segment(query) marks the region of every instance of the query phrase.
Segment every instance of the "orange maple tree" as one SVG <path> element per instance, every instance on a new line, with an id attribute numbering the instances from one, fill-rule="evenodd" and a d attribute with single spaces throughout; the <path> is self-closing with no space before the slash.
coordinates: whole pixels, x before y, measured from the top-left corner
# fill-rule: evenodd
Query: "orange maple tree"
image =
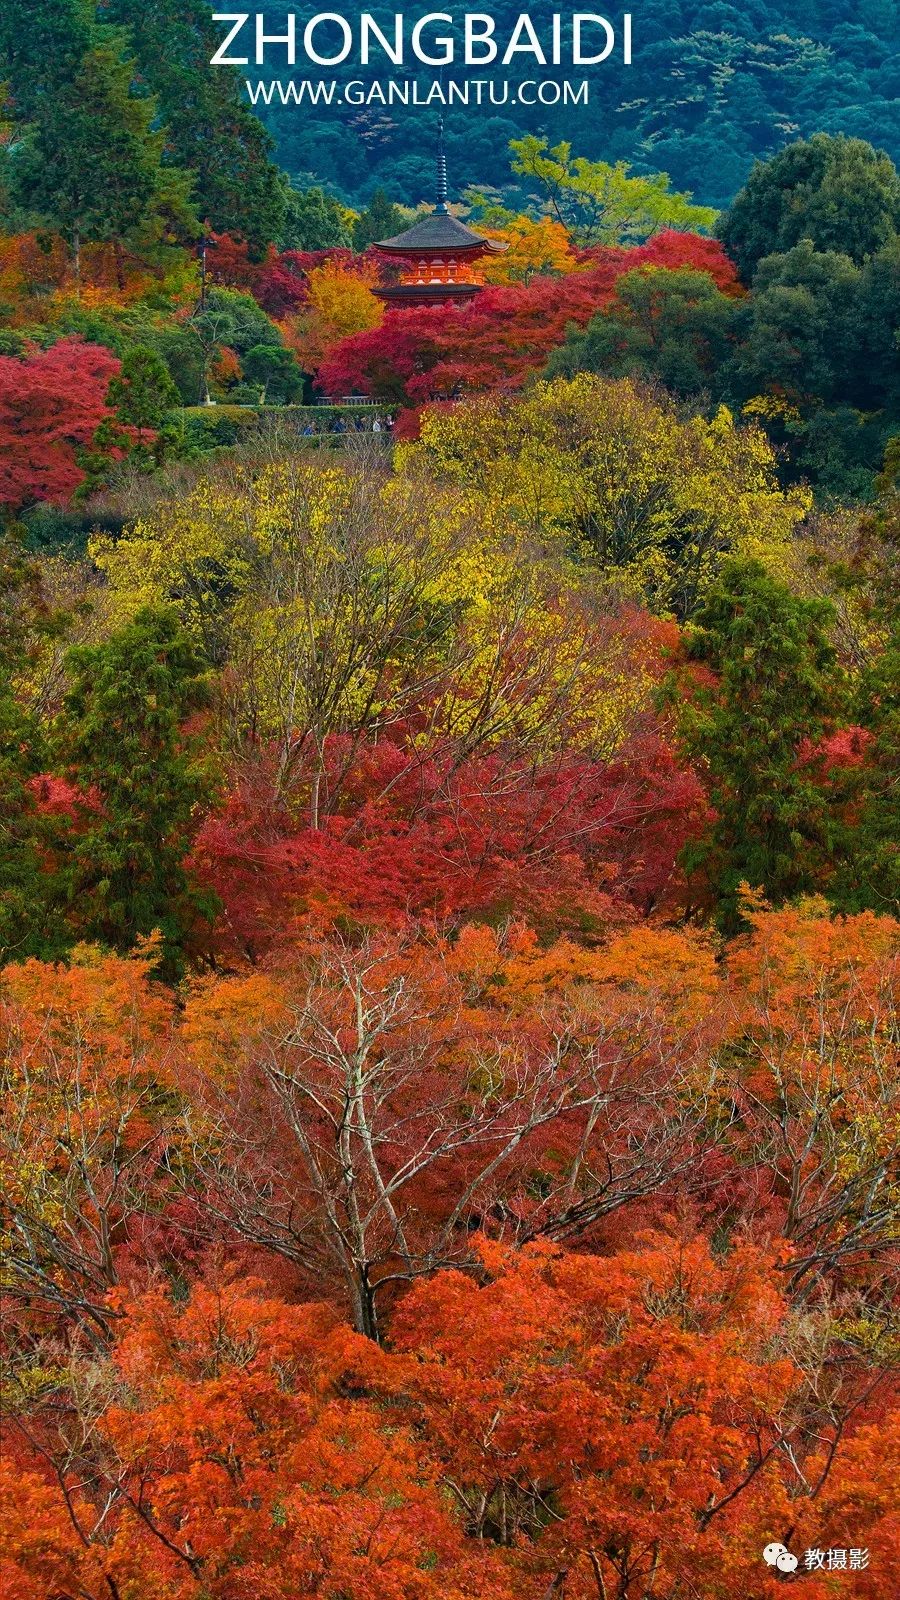
<path id="1" fill-rule="evenodd" d="M 287 1600 L 295 1595 L 364 1600 L 649 1600 L 726 1600 L 740 1582 L 762 1600 L 776 1600 L 782 1581 L 761 1559 L 766 1543 L 872 1548 L 878 1565 L 857 1574 L 853 1594 L 872 1600 L 889 1592 L 899 1569 L 892 1492 L 900 1436 L 870 1388 L 805 1360 L 769 1254 L 745 1243 L 717 1259 L 702 1238 L 653 1235 L 612 1259 L 568 1254 L 546 1244 L 511 1253 L 484 1241 L 478 1276 L 446 1271 L 412 1289 L 396 1315 L 390 1352 L 352 1333 L 324 1305 L 290 1305 L 228 1278 L 197 1287 L 187 1300 L 155 1288 L 124 1306 L 128 1318 L 101 1384 L 71 1358 L 46 1374 L 39 1403 L 15 1430 L 6 1475 L 15 1477 L 18 1513 L 5 1521 L 0 1570 L 20 1600 L 52 1594 L 157 1600 Z M 833 1579 L 804 1573 L 804 1594 L 832 1600 Z"/>
<path id="2" fill-rule="evenodd" d="M 109 1294 L 127 1273 L 130 1248 L 137 1240 L 150 1241 L 154 1217 L 162 1218 L 172 1190 L 166 1164 L 174 1155 L 178 1093 L 174 1070 L 172 997 L 149 976 L 158 955 L 153 942 L 129 960 L 84 948 L 64 967 L 34 961 L 6 967 L 0 979 L 0 1032 L 5 1052 L 0 1102 L 0 1157 L 3 1169 L 4 1292 L 12 1301 L 17 1327 L 37 1334 L 61 1318 L 75 1322 L 90 1345 L 102 1345 L 117 1314 Z"/>

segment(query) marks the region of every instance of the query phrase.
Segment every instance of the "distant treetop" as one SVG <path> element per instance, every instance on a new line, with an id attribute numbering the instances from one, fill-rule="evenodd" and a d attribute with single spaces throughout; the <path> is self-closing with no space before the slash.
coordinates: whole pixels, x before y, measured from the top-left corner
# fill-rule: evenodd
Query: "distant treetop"
<path id="1" fill-rule="evenodd" d="M 769 160 L 756 164 L 747 182 L 721 220 L 718 233 L 745 280 L 749 282 L 763 257 L 788 251 L 805 239 L 822 251 L 839 251 L 860 264 L 890 241 L 900 229 L 900 176 L 889 155 L 860 139 L 817 133 L 811 139 L 794 142 Z"/>

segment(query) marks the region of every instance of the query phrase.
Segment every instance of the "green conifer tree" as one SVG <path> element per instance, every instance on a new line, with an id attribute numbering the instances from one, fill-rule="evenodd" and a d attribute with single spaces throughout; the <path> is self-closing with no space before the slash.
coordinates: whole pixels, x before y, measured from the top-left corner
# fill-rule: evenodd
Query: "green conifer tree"
<path id="1" fill-rule="evenodd" d="M 69 895 L 82 935 L 122 949 L 130 949 L 138 936 L 161 930 L 166 969 L 177 972 L 189 933 L 213 913 L 213 900 L 191 883 L 184 864 L 207 789 L 192 742 L 182 731 L 184 721 L 206 701 L 204 664 L 172 611 L 144 609 L 101 646 L 75 648 L 66 659 L 72 679 L 59 732 L 59 756 L 85 796 L 78 838 L 68 867 Z"/>
<path id="2" fill-rule="evenodd" d="M 41 812 L 33 785 L 46 763 L 45 742 L 39 720 L 18 687 L 28 678 L 34 652 L 42 640 L 60 632 L 66 618 L 47 609 L 41 595 L 38 574 L 12 531 L 0 536 L 0 963 L 35 956 L 51 959 L 63 953 L 67 942 L 65 927 L 57 913 L 58 889 L 55 862 L 65 828 L 60 819 Z"/>
<path id="3" fill-rule="evenodd" d="M 353 225 L 353 245 L 358 252 L 362 252 L 370 245 L 384 239 L 391 237 L 400 231 L 403 225 L 401 213 L 397 207 L 390 202 L 383 188 L 377 188 L 374 193 L 367 209 L 359 215 Z"/>
<path id="4" fill-rule="evenodd" d="M 125 354 L 118 376 L 111 382 L 108 394 L 109 403 L 115 406 L 120 424 L 135 428 L 140 444 L 146 431 L 160 429 L 169 410 L 178 405 L 180 398 L 165 363 L 159 354 L 148 346 L 135 345 Z"/>
<path id="5" fill-rule="evenodd" d="M 9 180 L 13 201 L 68 238 L 78 276 L 82 244 L 89 242 L 111 242 L 115 247 L 119 284 L 124 287 L 124 246 L 133 235 L 186 237 L 197 231 L 197 223 L 188 203 L 189 179 L 176 168 L 163 166 L 165 135 L 157 126 L 157 106 L 153 97 L 133 93 L 135 62 L 127 57 L 125 35 L 120 30 L 97 24 L 90 31 L 90 44 L 72 72 L 35 99 L 29 128 L 9 160 Z"/>
<path id="6" fill-rule="evenodd" d="M 684 863 L 688 870 L 702 869 L 712 888 L 723 928 L 731 933 L 741 926 L 738 887 L 743 880 L 775 902 L 820 887 L 820 872 L 831 850 L 827 800 L 817 773 L 801 760 L 803 750 L 815 744 L 832 726 L 840 705 L 841 683 L 827 631 L 833 613 L 827 602 L 798 598 L 756 562 L 729 562 L 697 615 L 689 637 L 690 656 L 707 664 L 719 678 L 716 686 L 697 690 L 679 708 L 680 733 L 687 755 L 707 771 L 716 819 L 705 838 L 688 848 Z"/>
<path id="7" fill-rule="evenodd" d="M 143 77 L 158 106 L 159 116 L 166 129 L 165 159 L 193 174 L 193 201 L 201 218 L 215 231 L 237 234 L 259 249 L 281 237 L 288 200 L 287 182 L 271 158 L 273 143 L 264 126 L 245 103 L 240 75 L 233 69 L 210 66 L 210 60 L 223 39 L 222 27 L 211 20 L 215 7 L 202 0 L 108 0 L 108 20 L 126 27 Z"/>

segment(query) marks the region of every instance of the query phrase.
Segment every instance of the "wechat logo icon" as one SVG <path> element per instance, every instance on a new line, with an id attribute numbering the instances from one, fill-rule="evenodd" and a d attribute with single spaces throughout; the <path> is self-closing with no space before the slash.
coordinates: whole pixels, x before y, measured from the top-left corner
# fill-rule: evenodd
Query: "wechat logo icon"
<path id="1" fill-rule="evenodd" d="M 782 1543 L 772 1542 L 763 1549 L 763 1558 L 767 1564 L 774 1567 L 782 1573 L 794 1573 L 798 1566 L 798 1559 Z"/>

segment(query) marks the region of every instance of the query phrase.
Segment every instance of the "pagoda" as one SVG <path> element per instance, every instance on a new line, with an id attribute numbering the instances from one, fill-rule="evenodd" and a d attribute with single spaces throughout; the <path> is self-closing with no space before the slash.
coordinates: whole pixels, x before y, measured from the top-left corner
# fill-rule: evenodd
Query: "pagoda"
<path id="1" fill-rule="evenodd" d="M 399 282 L 374 289 L 374 293 L 390 306 L 403 305 L 418 306 L 470 302 L 485 285 L 474 264 L 481 256 L 508 250 L 508 243 L 483 237 L 453 217 L 447 207 L 448 183 L 442 124 L 438 164 L 437 203 L 431 213 L 397 236 L 376 243 L 375 249 L 387 258 L 402 263 Z"/>

